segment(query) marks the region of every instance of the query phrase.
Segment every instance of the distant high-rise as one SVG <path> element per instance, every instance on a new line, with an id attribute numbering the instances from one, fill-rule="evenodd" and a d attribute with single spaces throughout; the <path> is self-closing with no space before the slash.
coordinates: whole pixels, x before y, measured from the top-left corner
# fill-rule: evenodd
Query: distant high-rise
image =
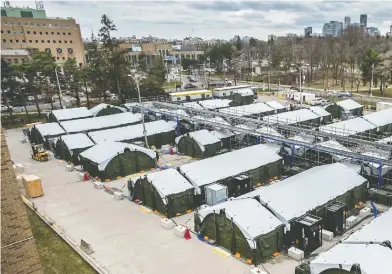
<path id="1" fill-rule="evenodd" d="M 361 14 L 360 17 L 360 23 L 365 29 L 367 26 L 367 14 Z"/>
<path id="2" fill-rule="evenodd" d="M 323 25 L 322 32 L 323 36 L 333 36 L 333 33 L 332 24 L 328 23 L 326 23 Z"/>
<path id="3" fill-rule="evenodd" d="M 346 16 L 344 19 L 344 29 L 348 28 L 350 25 L 351 21 L 351 17 L 350 16 Z"/>
<path id="4" fill-rule="evenodd" d="M 343 22 L 333 21 L 328 22 L 330 23 L 325 23 L 323 26 L 322 32 L 324 36 L 339 36 L 343 34 Z"/>
<path id="5" fill-rule="evenodd" d="M 304 31 L 305 33 L 305 37 L 310 37 L 312 34 L 312 27 L 306 27 Z"/>

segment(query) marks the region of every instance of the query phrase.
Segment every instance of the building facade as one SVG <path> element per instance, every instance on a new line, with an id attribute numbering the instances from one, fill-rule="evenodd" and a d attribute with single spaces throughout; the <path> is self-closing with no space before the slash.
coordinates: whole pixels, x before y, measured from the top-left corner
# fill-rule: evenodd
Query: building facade
<path id="1" fill-rule="evenodd" d="M 30 54 L 28 50 L 26 49 L 7 49 L 3 50 L 2 48 L 1 53 L 1 57 L 5 59 L 8 63 L 12 64 L 13 63 L 19 63 L 27 61 L 30 57 Z"/>
<path id="2" fill-rule="evenodd" d="M 305 37 L 308 37 L 312 35 L 312 27 L 306 27 L 304 30 Z"/>
<path id="3" fill-rule="evenodd" d="M 346 29 L 350 26 L 351 22 L 351 17 L 350 16 L 346 16 L 344 19 L 344 29 Z"/>
<path id="4" fill-rule="evenodd" d="M 341 36 L 343 33 L 343 22 L 333 21 L 328 22 L 330 23 L 325 23 L 323 26 L 322 32 L 324 36 Z"/>
<path id="5" fill-rule="evenodd" d="M 367 28 L 367 14 L 361 14 L 360 17 L 360 24 L 363 26 L 361 27 Z"/>
<path id="6" fill-rule="evenodd" d="M 85 58 L 83 41 L 81 36 L 80 27 L 73 18 L 51 18 L 46 16 L 45 10 L 34 9 L 30 8 L 6 7 L 1 7 L 1 14 L 2 18 L 1 23 L 1 33 L 2 39 L 1 50 L 28 49 L 42 51 L 50 51 L 55 58 L 57 63 L 60 64 L 71 58 L 75 59 L 78 65 L 82 66 L 86 63 Z"/>

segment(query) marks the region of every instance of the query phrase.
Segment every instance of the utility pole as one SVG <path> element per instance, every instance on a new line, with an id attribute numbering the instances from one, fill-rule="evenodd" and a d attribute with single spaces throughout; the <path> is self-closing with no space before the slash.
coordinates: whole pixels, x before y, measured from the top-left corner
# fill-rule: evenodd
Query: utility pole
<path id="1" fill-rule="evenodd" d="M 372 67 L 371 81 L 370 84 L 370 96 L 372 96 L 372 88 L 373 84 L 374 72 L 374 62 L 371 67 Z"/>
<path id="2" fill-rule="evenodd" d="M 268 43 L 268 90 L 270 93 L 270 70 L 271 60 L 270 47 L 270 43 Z"/>
<path id="3" fill-rule="evenodd" d="M 57 70 L 58 64 L 55 68 L 55 72 L 58 86 L 59 92 L 59 98 L 60 106 L 61 110 L 63 108 L 62 103 L 62 93 L 59 81 L 59 79 Z"/>

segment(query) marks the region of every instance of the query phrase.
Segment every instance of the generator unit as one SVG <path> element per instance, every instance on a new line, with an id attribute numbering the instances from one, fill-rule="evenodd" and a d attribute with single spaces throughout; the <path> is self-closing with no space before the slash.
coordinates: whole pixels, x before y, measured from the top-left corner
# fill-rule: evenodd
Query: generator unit
<path id="1" fill-rule="evenodd" d="M 228 197 L 228 189 L 226 186 L 219 184 L 212 184 L 205 187 L 205 200 L 207 205 L 209 206 L 213 206 L 217 204 L 222 203 L 226 201 Z"/>
<path id="2" fill-rule="evenodd" d="M 296 219 L 291 222 L 291 235 L 295 241 L 295 245 L 300 249 L 304 251 L 305 255 L 309 254 L 315 250 L 322 245 L 322 218 L 310 214 L 306 214 Z"/>
<path id="3" fill-rule="evenodd" d="M 245 175 L 246 174 L 242 174 L 229 178 L 228 179 L 228 184 L 227 182 L 229 198 L 230 197 L 237 197 L 241 195 L 245 194 L 253 190 L 252 182 L 251 180 L 251 176 Z"/>
<path id="4" fill-rule="evenodd" d="M 324 224 L 323 226 L 327 231 L 333 232 L 334 237 L 338 236 L 336 235 L 341 235 L 344 231 L 344 225 L 346 222 L 346 214 L 345 216 L 346 205 L 343 203 L 335 201 L 327 206 L 326 205 L 325 212 Z"/>

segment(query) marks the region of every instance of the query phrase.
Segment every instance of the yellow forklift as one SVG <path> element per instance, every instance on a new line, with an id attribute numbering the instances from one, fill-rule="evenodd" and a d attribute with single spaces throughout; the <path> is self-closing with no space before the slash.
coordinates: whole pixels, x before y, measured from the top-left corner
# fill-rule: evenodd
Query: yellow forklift
<path id="1" fill-rule="evenodd" d="M 44 161 L 48 161 L 48 156 L 49 156 L 48 152 L 47 152 L 42 144 L 32 144 L 32 159 L 43 162 Z"/>

